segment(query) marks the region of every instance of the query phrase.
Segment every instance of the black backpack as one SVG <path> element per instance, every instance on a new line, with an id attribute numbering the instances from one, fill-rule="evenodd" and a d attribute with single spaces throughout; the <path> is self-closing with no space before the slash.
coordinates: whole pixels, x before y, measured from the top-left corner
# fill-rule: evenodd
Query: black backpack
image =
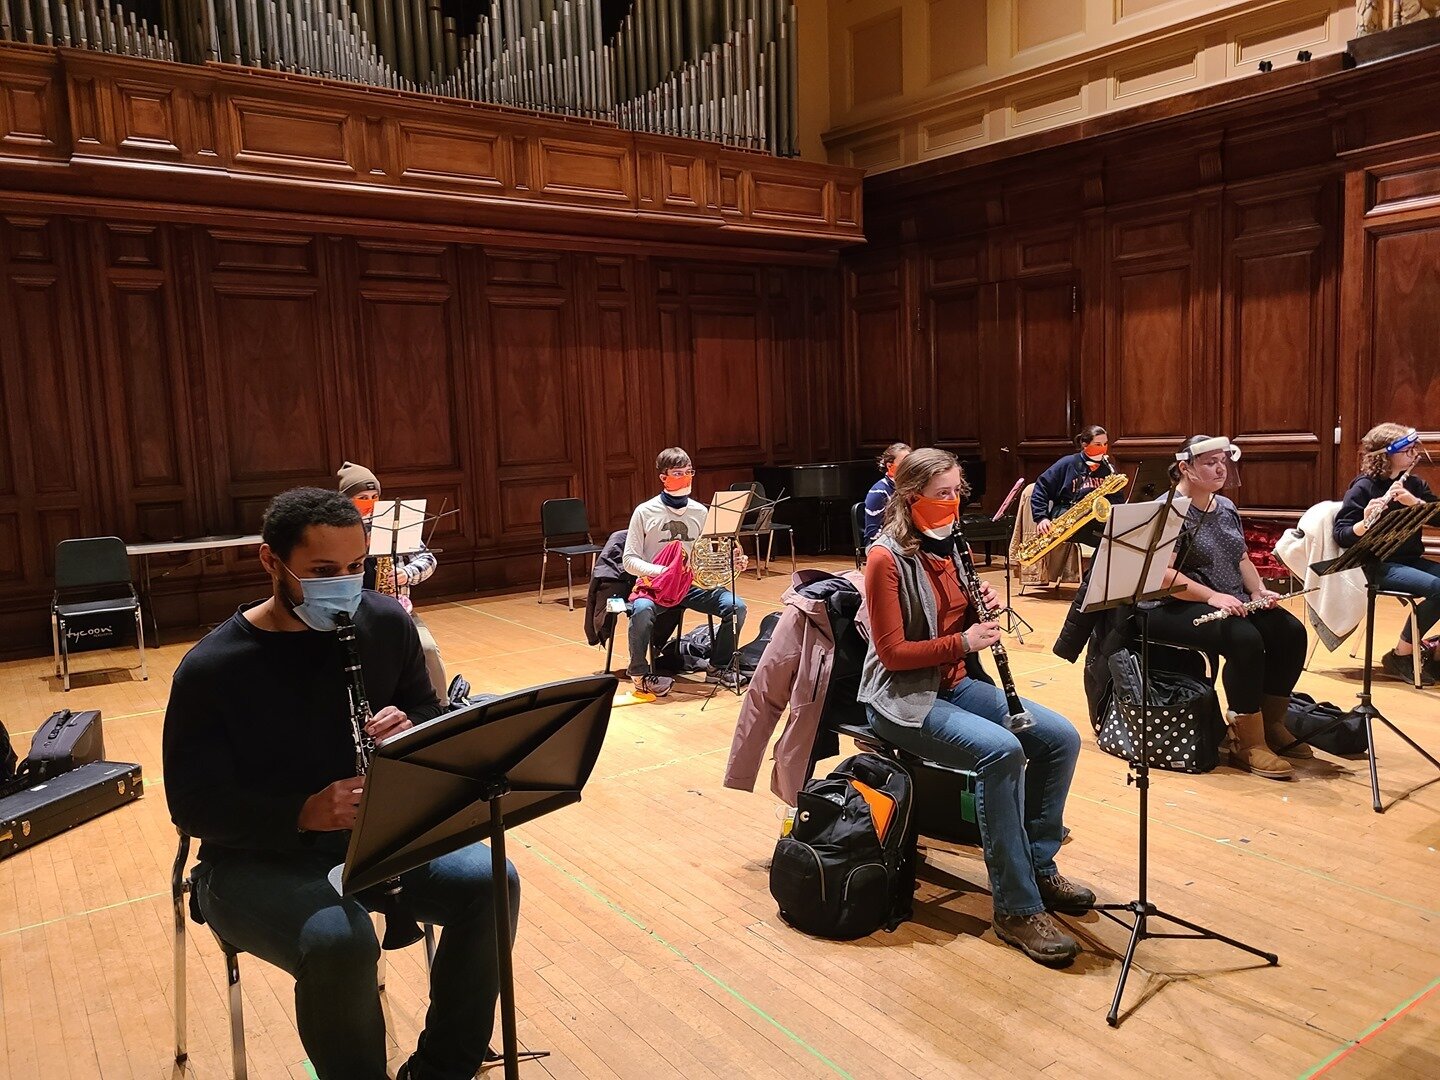
<path id="1" fill-rule="evenodd" d="M 828 777 L 809 781 L 799 794 L 793 830 L 777 842 L 770 871 L 770 887 L 783 919 L 798 930 L 821 937 L 844 941 L 866 936 L 882 928 L 892 930 L 911 916 L 914 886 L 914 843 L 911 835 L 912 779 L 896 762 L 876 754 L 864 753 L 844 759 Z M 882 809 L 884 837 L 877 835 L 877 816 L 855 781 L 867 786 Z"/>

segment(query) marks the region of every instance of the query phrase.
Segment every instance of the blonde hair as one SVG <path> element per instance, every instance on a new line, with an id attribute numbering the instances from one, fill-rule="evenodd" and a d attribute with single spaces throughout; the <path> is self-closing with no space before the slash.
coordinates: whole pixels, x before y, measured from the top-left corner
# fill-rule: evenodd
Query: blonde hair
<path id="1" fill-rule="evenodd" d="M 934 478 L 952 469 L 960 469 L 959 461 L 951 452 L 935 448 L 922 448 L 907 455 L 897 469 L 894 479 L 895 491 L 886 508 L 882 532 L 896 543 L 906 555 L 913 555 L 919 546 L 921 535 L 915 528 L 910 513 L 910 502 L 921 496 L 924 490 Z M 962 499 L 969 495 L 970 489 L 961 469 L 960 495 Z"/>
<path id="2" fill-rule="evenodd" d="M 1409 428 L 1394 422 L 1384 422 L 1373 427 L 1361 440 L 1360 470 L 1362 474 L 1375 478 L 1387 478 L 1391 468 L 1390 457 L 1385 448 L 1395 441 L 1409 433 Z"/>

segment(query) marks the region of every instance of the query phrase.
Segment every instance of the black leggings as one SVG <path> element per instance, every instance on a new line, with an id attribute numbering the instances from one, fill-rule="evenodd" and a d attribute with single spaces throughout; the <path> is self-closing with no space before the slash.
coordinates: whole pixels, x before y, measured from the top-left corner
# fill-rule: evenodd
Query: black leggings
<path id="1" fill-rule="evenodd" d="M 1221 675 L 1228 707 L 1237 714 L 1260 712 L 1262 696 L 1289 696 L 1299 678 L 1304 662 L 1308 639 L 1303 624 L 1288 611 L 1279 607 L 1257 611 L 1245 618 L 1233 617 L 1193 626 L 1193 619 L 1216 610 L 1208 604 L 1185 601 L 1166 601 L 1149 613 L 1149 632 L 1152 642 L 1172 643 L 1225 657 Z"/>

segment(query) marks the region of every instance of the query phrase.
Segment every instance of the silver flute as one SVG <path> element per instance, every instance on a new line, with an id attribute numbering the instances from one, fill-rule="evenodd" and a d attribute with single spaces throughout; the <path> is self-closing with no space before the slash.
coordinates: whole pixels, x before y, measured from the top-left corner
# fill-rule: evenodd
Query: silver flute
<path id="1" fill-rule="evenodd" d="M 1268 607 L 1274 606 L 1286 600 L 1311 592 L 1317 591 L 1318 586 L 1305 589 L 1296 590 L 1272 600 L 1260 598 L 1250 600 L 1243 605 L 1244 611 L 1246 615 Z M 1225 610 L 1217 609 L 1192 620 L 1192 626 L 1198 626 L 1211 622 L 1224 620 L 1231 617 L 1232 612 Z"/>

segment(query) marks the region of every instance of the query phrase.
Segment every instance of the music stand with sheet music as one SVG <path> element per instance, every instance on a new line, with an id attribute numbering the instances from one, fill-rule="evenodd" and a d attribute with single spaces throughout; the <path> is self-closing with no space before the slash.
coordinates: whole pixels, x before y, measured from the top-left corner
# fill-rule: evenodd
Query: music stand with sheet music
<path id="1" fill-rule="evenodd" d="M 1373 526 L 1338 558 L 1313 564 L 1311 569 L 1324 576 L 1384 562 L 1427 524 L 1440 518 L 1440 503 L 1418 503 L 1413 505 L 1389 510 L 1380 516 Z M 1377 719 L 1439 770 L 1440 762 L 1379 711 L 1372 701 L 1372 673 L 1375 605 L 1379 589 L 1366 574 L 1367 607 L 1363 683 L 1356 708 L 1283 748 L 1287 749 L 1330 732 L 1358 713 L 1364 718 L 1373 810 L 1383 814 L 1372 725 Z"/>
<path id="2" fill-rule="evenodd" d="M 729 539 L 729 593 L 738 600 L 738 577 L 735 565 L 735 553 L 739 546 L 739 533 L 754 496 L 752 490 L 716 492 L 708 509 L 701 533 L 701 538 Z M 739 697 L 742 693 L 739 677 L 739 628 L 731 615 L 734 646 L 730 663 L 725 670 L 731 672 L 733 692 Z M 723 685 L 718 681 L 701 707 L 702 711 Z M 712 656 L 714 644 L 712 639 Z"/>
<path id="3" fill-rule="evenodd" d="M 1141 634 L 1141 702 L 1134 703 L 1139 719 L 1118 705 L 1117 711 L 1127 725 L 1134 754 L 1126 784 L 1134 783 L 1139 793 L 1138 899 L 1124 904 L 1097 904 L 1091 909 L 1132 931 L 1106 1021 L 1111 1027 L 1118 1026 L 1120 1004 L 1139 942 L 1146 939 L 1214 939 L 1277 964 L 1278 957 L 1160 909 L 1148 899 L 1148 814 L 1150 778 L 1146 744 L 1150 725 L 1148 612 L 1139 606 L 1142 601 L 1164 598 L 1175 590 L 1162 584 L 1192 500 L 1187 497 L 1176 498 L 1173 489 L 1159 502 L 1115 504 L 1104 529 L 1080 607 L 1083 612 L 1133 605 Z M 1147 927 L 1150 919 L 1161 919 L 1185 928 L 1189 933 L 1154 933 Z M 1133 920 L 1129 925 L 1116 912 L 1128 912 Z"/>
<path id="4" fill-rule="evenodd" d="M 490 841 L 505 1077 L 514 1080 L 519 1074 L 504 831 L 578 801 L 602 748 L 618 679 L 608 674 L 545 684 L 449 712 L 386 741 L 375 751 L 337 887 L 348 896 L 483 839 Z"/>

